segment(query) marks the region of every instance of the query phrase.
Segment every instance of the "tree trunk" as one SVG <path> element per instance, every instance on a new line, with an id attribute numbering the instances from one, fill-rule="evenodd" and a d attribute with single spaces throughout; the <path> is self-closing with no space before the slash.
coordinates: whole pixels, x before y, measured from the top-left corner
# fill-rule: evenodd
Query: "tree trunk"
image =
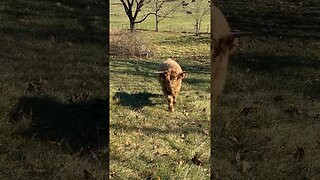
<path id="1" fill-rule="evenodd" d="M 130 21 L 130 32 L 134 32 L 135 30 L 135 25 L 134 21 Z"/>
<path id="2" fill-rule="evenodd" d="M 156 27 L 155 31 L 158 32 L 159 30 L 159 26 L 158 15 L 157 12 L 155 16 L 156 16 L 155 20 L 156 18 Z"/>
<path id="3" fill-rule="evenodd" d="M 195 27 L 195 35 L 198 36 L 199 36 L 200 32 L 200 24 L 197 20 L 196 22 Z"/>
<path id="4" fill-rule="evenodd" d="M 155 25 L 156 23 L 155 31 L 158 32 L 159 30 L 159 22 L 158 17 L 159 19 L 158 14 L 159 11 L 158 6 L 158 1 L 156 1 L 156 5 L 155 18 Z"/>
<path id="5" fill-rule="evenodd" d="M 201 19 L 198 23 L 198 35 L 200 35 L 201 25 Z"/>

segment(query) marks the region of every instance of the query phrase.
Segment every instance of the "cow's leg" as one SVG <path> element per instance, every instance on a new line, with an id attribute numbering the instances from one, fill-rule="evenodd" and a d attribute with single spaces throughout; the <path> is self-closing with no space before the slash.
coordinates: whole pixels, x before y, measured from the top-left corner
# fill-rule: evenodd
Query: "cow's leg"
<path id="1" fill-rule="evenodd" d="M 179 83 L 179 84 L 176 89 L 174 93 L 174 104 L 176 104 L 176 99 L 180 91 L 181 87 L 181 79 Z"/>
<path id="2" fill-rule="evenodd" d="M 168 103 L 169 107 L 168 105 L 169 111 L 174 112 L 174 100 L 172 95 L 168 95 L 167 97 Z"/>

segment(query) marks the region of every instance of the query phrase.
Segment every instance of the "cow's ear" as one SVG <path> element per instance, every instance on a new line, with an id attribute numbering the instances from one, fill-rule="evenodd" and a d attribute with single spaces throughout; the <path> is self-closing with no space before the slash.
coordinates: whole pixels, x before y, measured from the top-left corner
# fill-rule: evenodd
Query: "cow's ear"
<path id="1" fill-rule="evenodd" d="M 182 79 L 186 77 L 186 72 L 183 72 L 178 75 L 178 79 Z"/>

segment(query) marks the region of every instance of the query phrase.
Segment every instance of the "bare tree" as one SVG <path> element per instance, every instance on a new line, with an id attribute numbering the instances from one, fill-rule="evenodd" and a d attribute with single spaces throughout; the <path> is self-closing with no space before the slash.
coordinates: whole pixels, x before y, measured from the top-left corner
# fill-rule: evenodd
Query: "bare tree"
<path id="1" fill-rule="evenodd" d="M 159 30 L 159 25 L 160 21 L 165 20 L 163 19 L 169 18 L 169 15 L 173 13 L 179 7 L 179 3 L 173 2 L 171 2 L 167 0 L 152 0 L 152 3 L 150 3 L 152 9 L 153 9 L 155 17 L 155 29 L 157 33 Z"/>
<path id="2" fill-rule="evenodd" d="M 129 18 L 130 26 L 130 31 L 133 32 L 135 31 L 135 24 L 137 24 L 143 22 L 149 15 L 154 14 L 156 13 L 152 12 L 151 12 L 145 15 L 139 20 L 137 20 L 137 17 L 139 13 L 140 12 L 142 7 L 150 2 L 152 0 L 120 0 L 123 6 L 127 16 Z"/>
<path id="3" fill-rule="evenodd" d="M 195 34 L 198 36 L 200 33 L 201 24 L 204 17 L 209 14 L 210 8 L 210 1 L 206 0 L 191 0 L 190 4 L 185 1 L 182 1 L 182 4 L 185 9 L 186 9 L 186 13 L 191 15 L 195 23 Z"/>

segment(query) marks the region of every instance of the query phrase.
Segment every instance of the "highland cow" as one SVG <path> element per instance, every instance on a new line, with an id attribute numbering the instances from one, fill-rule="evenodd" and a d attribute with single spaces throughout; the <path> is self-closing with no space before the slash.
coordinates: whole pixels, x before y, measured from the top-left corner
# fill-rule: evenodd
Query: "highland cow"
<path id="1" fill-rule="evenodd" d="M 211 109 L 212 111 L 217 104 L 217 99 L 222 93 L 226 80 L 229 58 L 235 54 L 238 48 L 238 37 L 246 35 L 251 34 L 250 32 L 232 32 L 229 24 L 226 18 L 223 14 L 219 8 L 217 8 L 212 2 L 211 7 L 211 23 L 211 50 L 212 48 L 211 55 Z M 210 113 L 213 114 L 213 112 Z"/>
<path id="2" fill-rule="evenodd" d="M 160 66 L 159 73 L 158 71 L 159 77 L 159 81 L 161 85 L 163 93 L 165 98 L 168 102 L 168 107 L 169 111 L 174 112 L 174 106 L 176 103 L 176 99 L 181 88 L 182 79 L 185 78 L 186 74 L 187 73 L 183 72 L 179 64 L 175 61 L 169 58 L 163 62 Z"/>

